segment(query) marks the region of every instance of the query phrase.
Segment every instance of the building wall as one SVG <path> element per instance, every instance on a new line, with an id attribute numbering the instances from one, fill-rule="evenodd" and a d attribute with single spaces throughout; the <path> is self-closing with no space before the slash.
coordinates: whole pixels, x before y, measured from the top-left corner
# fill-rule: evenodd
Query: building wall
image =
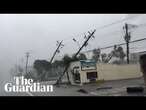
<path id="1" fill-rule="evenodd" d="M 113 64 L 103 64 L 99 63 L 101 64 L 97 64 L 97 73 L 98 77 L 97 80 L 117 80 L 124 79 L 137 78 L 142 77 L 142 73 L 140 71 L 140 65 L 138 64 L 125 64 L 121 65 Z M 71 63 L 69 70 L 69 74 L 70 80 L 73 85 L 74 83 L 72 73 L 70 71 L 75 66 L 79 66 L 80 68 L 80 63 L 78 62 L 75 62 Z M 81 81 L 82 83 L 86 83 L 90 82 L 87 78 L 86 72 L 96 71 L 94 70 L 87 70 L 89 71 L 85 70 L 87 71 L 80 71 L 81 75 L 82 73 L 81 77 Z"/>
<path id="2" fill-rule="evenodd" d="M 98 80 L 117 80 L 122 79 L 135 78 L 142 77 L 142 73 L 140 72 L 140 68 L 139 64 L 131 64 L 127 65 L 127 64 L 122 65 L 110 64 L 97 64 Z"/>

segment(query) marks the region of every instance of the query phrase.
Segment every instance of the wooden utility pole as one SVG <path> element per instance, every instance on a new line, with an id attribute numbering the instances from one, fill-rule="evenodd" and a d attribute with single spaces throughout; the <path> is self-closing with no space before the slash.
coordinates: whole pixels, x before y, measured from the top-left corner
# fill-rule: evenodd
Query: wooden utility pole
<path id="1" fill-rule="evenodd" d="M 25 71 L 26 69 L 26 73 L 27 75 L 28 65 L 28 59 L 30 55 L 30 53 L 28 51 L 26 54 L 26 67 Z"/>
<path id="2" fill-rule="evenodd" d="M 129 64 L 129 44 L 131 36 L 130 37 L 130 32 L 128 32 L 128 24 L 126 22 L 124 27 L 125 31 L 125 35 L 124 38 L 126 42 L 126 47 L 127 55 L 126 53 L 127 57 L 127 64 Z"/>
<path id="3" fill-rule="evenodd" d="M 57 52 L 59 52 L 59 50 L 60 46 L 64 46 L 62 44 L 63 41 L 59 42 L 59 44 L 52 57 L 50 61 L 51 64 Z"/>
<path id="4" fill-rule="evenodd" d="M 85 46 L 86 46 L 90 38 L 92 37 L 96 30 L 95 29 L 92 33 L 88 32 L 89 34 L 89 36 L 88 37 L 80 48 L 76 53 L 74 56 L 76 59 L 77 56 L 83 48 Z"/>
<path id="5" fill-rule="evenodd" d="M 96 30 L 94 30 L 94 31 L 90 33 L 91 32 L 87 32 L 89 33 L 88 37 L 83 44 L 76 53 L 73 57 L 76 58 L 77 56 L 83 48 L 83 47 L 87 45 L 87 43 L 92 36 L 93 38 L 93 34 L 94 34 Z M 61 75 L 57 81 L 56 80 L 56 85 L 58 85 L 61 81 L 62 78 L 67 71 L 70 65 L 67 65 L 64 70 L 63 73 L 62 75 L 61 73 Z M 67 76 L 68 76 L 68 75 L 67 74 Z"/>

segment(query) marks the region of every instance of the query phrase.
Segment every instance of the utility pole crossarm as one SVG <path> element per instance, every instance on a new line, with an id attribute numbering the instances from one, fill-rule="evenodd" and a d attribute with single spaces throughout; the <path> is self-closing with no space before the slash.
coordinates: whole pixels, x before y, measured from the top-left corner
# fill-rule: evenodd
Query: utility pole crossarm
<path id="1" fill-rule="evenodd" d="M 87 39 L 80 48 L 74 56 L 75 57 L 79 54 L 82 49 L 87 43 L 91 37 L 92 37 L 96 30 L 95 29 L 92 33 L 88 33 L 90 34 L 88 38 Z"/>
<path id="2" fill-rule="evenodd" d="M 61 46 L 63 41 L 61 41 L 58 46 L 53 55 L 50 61 L 51 64 L 53 60 L 60 47 Z"/>

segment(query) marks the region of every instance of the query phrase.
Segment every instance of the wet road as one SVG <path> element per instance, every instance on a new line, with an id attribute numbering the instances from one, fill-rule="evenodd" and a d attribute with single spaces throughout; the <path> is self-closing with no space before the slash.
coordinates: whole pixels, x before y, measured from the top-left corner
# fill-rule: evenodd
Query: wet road
<path id="1" fill-rule="evenodd" d="M 59 87 L 53 86 L 53 92 L 41 92 L 25 93 L 27 92 L 21 93 L 16 93 L 10 92 L 12 93 L 7 93 L 3 90 L 0 95 L 3 96 L 145 96 L 146 92 L 146 90 L 144 93 L 128 94 L 127 95 L 126 88 L 126 87 L 139 86 L 144 86 L 144 83 L 143 78 L 139 78 L 135 79 L 122 80 L 114 81 L 108 81 L 103 83 L 97 84 L 87 84 L 83 86 L 74 86 L 62 85 Z M 44 85 L 50 84 L 48 85 L 56 83 L 54 82 L 56 81 L 53 81 L 49 82 L 42 82 L 42 84 L 46 84 Z M 82 89 L 88 92 L 88 93 L 79 92 L 77 91 L 81 89 Z M 99 88 L 104 88 L 108 87 L 108 89 L 96 89 Z"/>

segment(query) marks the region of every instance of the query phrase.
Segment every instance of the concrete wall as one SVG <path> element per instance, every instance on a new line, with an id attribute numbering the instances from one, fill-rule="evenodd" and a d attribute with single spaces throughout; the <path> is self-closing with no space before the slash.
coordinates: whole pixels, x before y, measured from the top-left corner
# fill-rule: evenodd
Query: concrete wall
<path id="1" fill-rule="evenodd" d="M 140 65 L 138 64 L 128 64 L 130 65 L 125 64 L 121 65 L 113 64 L 97 64 L 97 73 L 98 77 L 97 80 L 118 80 L 122 79 L 137 78 L 142 77 L 142 73 L 140 71 Z M 80 75 L 81 79 L 81 82 L 84 83 L 90 82 L 87 78 L 86 72 L 91 71 L 89 72 L 94 71 L 96 70 L 87 70 L 85 71 L 80 71 L 81 77 Z M 72 70 L 74 66 L 79 66 L 80 68 L 80 63 L 78 62 L 73 62 L 75 63 L 71 63 L 69 70 L 71 70 Z M 69 73 L 70 80 L 72 84 L 74 84 L 73 77 L 71 73 L 71 71 L 68 71 Z"/>
<path id="2" fill-rule="evenodd" d="M 122 65 L 110 64 L 97 64 L 98 78 L 98 80 L 117 80 L 122 79 L 135 78 L 142 77 L 142 73 L 140 72 L 140 68 L 139 64 L 131 64 L 127 65 L 127 64 Z"/>

